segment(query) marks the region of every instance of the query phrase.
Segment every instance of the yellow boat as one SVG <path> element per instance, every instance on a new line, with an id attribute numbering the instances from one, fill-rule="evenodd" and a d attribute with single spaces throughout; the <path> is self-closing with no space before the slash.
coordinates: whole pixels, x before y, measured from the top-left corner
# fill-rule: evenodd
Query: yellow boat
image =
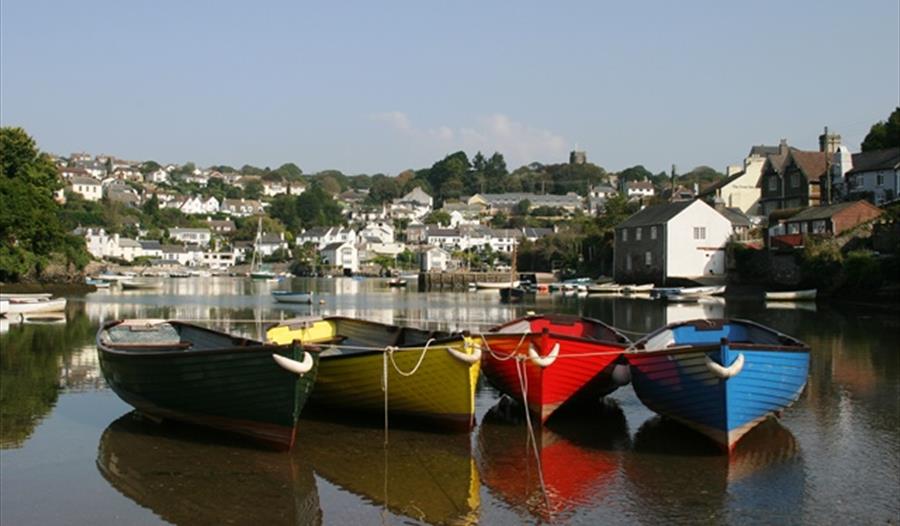
<path id="1" fill-rule="evenodd" d="M 306 347 L 318 347 L 321 353 L 317 381 L 310 398 L 309 407 L 324 406 L 355 412 L 384 412 L 386 397 L 389 415 L 427 420 L 449 429 L 469 431 L 474 424 L 474 394 L 480 366 L 481 347 L 478 341 L 467 334 L 423 330 L 341 317 L 329 317 L 317 319 L 302 318 L 283 321 L 267 329 L 267 339 L 274 343 L 298 341 Z"/>

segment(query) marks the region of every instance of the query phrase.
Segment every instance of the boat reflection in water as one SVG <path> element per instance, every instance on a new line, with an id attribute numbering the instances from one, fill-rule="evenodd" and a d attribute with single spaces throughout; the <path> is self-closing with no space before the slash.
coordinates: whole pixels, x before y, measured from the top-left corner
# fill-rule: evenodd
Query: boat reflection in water
<path id="1" fill-rule="evenodd" d="M 384 431 L 382 427 L 331 420 L 309 418 L 305 415 L 301 420 L 296 453 L 311 461 L 316 474 L 338 487 L 390 512 L 430 524 L 478 524 L 480 480 L 471 452 L 471 442 L 469 434 L 438 434 L 412 430 L 390 428 L 388 446 L 384 447 Z"/>
<path id="2" fill-rule="evenodd" d="M 789 523 L 795 521 L 797 511 L 804 503 L 805 475 L 800 447 L 793 434 L 776 419 L 769 418 L 747 433 L 728 457 L 721 455 L 720 449 L 697 432 L 672 420 L 657 416 L 645 422 L 635 434 L 633 454 L 627 456 L 624 471 L 633 490 L 627 492 L 642 521 L 687 522 L 695 521 L 697 517 L 709 517 L 709 523 L 730 518 L 763 523 Z"/>
<path id="3" fill-rule="evenodd" d="M 135 411 L 121 417 L 108 426 L 101 437 L 96 465 L 103 477 L 118 491 L 139 505 L 148 508 L 165 521 L 175 524 L 274 524 L 317 525 L 322 523 L 322 514 L 312 469 L 301 454 L 290 455 L 256 448 L 248 448 L 245 443 L 199 427 L 173 423 L 158 424 L 144 419 Z"/>
<path id="4" fill-rule="evenodd" d="M 543 494 L 534 448 L 531 443 L 522 407 L 505 396 L 484 417 L 478 431 L 478 462 L 484 483 L 514 510 L 524 510 L 541 520 L 559 520 L 576 513 L 581 508 L 595 505 L 608 498 L 616 498 L 608 492 L 616 483 L 622 455 L 629 447 L 627 423 L 623 412 L 615 401 L 607 399 L 597 405 L 591 414 L 586 414 L 583 408 L 561 408 L 550 422 L 534 427 L 535 439 L 547 495 Z"/>

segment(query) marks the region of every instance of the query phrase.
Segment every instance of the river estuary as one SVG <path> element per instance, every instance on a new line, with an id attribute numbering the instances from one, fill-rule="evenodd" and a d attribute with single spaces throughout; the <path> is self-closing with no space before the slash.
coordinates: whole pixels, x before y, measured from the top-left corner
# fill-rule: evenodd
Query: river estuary
<path id="1" fill-rule="evenodd" d="M 515 305 L 501 305 L 496 291 L 430 293 L 388 288 L 384 280 L 350 278 L 269 283 L 236 278 L 169 279 L 161 291 L 106 290 L 69 298 L 65 324 L 0 324 L 0 521 L 3 525 L 110 524 L 490 524 L 773 524 L 896 524 L 900 518 L 900 319 L 895 311 L 824 304 L 774 305 L 751 301 L 671 305 L 644 299 L 540 295 Z M 635 337 L 670 322 L 691 318 L 736 317 L 757 321 L 803 340 L 812 347 L 809 381 L 800 399 L 777 421 L 769 420 L 746 436 L 730 459 L 700 435 L 656 416 L 640 403 L 629 385 L 619 389 L 588 413 L 562 414 L 537 431 L 545 493 L 521 414 L 499 402 L 500 396 L 482 379 L 477 394 L 477 425 L 470 434 L 437 434 L 424 429 L 390 429 L 390 444 L 384 449 L 380 423 L 302 417 L 296 448 L 290 454 L 266 451 L 213 432 L 142 418 L 107 388 L 99 370 L 94 337 L 100 322 L 120 318 L 148 317 L 186 319 L 255 337 L 267 322 L 298 315 L 335 314 L 433 328 L 479 330 L 529 311 L 573 313 L 598 318 Z M 290 287 L 315 290 L 318 302 L 311 306 L 276 305 L 269 292 Z"/>

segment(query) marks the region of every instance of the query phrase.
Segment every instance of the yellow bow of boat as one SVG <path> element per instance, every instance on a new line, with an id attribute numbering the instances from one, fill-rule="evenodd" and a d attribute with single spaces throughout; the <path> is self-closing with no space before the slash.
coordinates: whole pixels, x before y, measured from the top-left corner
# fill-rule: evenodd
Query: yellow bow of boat
<path id="1" fill-rule="evenodd" d="M 298 341 L 305 346 L 315 346 L 321 349 L 318 377 L 310 401 L 310 407 L 317 405 L 343 409 L 349 412 L 380 412 L 384 410 L 386 392 L 389 414 L 427 420 L 453 429 L 470 430 L 474 422 L 474 394 L 479 371 L 481 350 L 479 341 L 463 333 L 446 333 L 338 317 L 288 320 L 271 327 L 267 332 L 267 339 L 274 343 L 287 343 Z"/>

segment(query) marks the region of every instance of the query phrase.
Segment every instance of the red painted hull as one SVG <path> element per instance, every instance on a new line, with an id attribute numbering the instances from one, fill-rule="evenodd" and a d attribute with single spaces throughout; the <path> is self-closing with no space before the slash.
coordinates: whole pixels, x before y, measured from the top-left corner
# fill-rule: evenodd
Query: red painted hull
<path id="1" fill-rule="evenodd" d="M 527 404 L 531 413 L 544 422 L 562 405 L 577 399 L 596 399 L 614 390 L 618 385 L 613 378 L 612 372 L 628 343 L 620 341 L 604 341 L 583 337 L 586 324 L 600 323 L 582 319 L 571 325 L 560 325 L 552 323 L 541 323 L 541 318 L 531 318 L 531 328 L 541 331 L 526 333 L 487 333 L 484 337 L 490 352 L 484 352 L 482 359 L 482 368 L 489 382 L 501 392 L 521 402 L 523 398 L 522 385 L 517 368 L 524 369 L 526 380 Z M 557 343 L 559 347 L 557 358 L 549 365 L 542 367 L 528 358 L 530 346 L 541 356 L 548 356 Z M 503 359 L 513 354 L 517 358 Z"/>

